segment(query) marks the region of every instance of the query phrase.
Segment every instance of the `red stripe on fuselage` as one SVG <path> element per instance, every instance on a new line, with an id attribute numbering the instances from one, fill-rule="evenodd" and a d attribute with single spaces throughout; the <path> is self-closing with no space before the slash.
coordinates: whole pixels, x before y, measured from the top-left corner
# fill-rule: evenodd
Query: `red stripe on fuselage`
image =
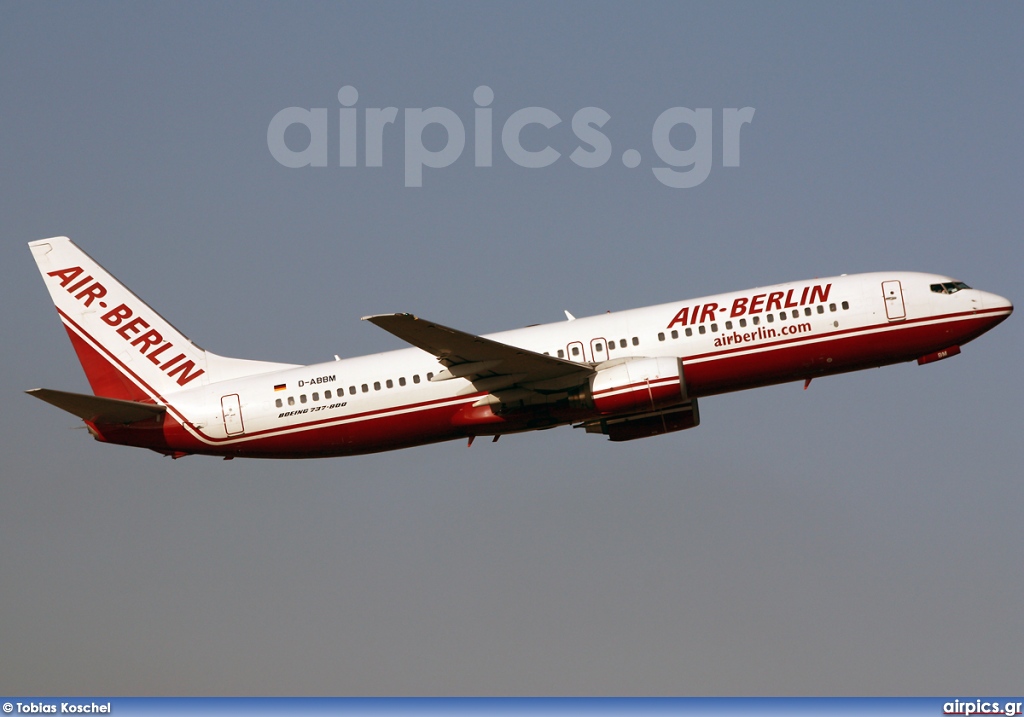
<path id="1" fill-rule="evenodd" d="M 698 397 L 905 362 L 956 344 L 964 344 L 992 328 L 1009 315 L 1004 309 L 957 314 L 832 332 L 822 337 L 808 336 L 702 354 L 684 360 L 685 377 L 690 396 Z"/>
<path id="2" fill-rule="evenodd" d="M 189 421 L 181 411 L 115 356 L 72 319 L 60 311 L 74 345 L 88 351 L 89 361 L 105 363 L 110 371 L 119 370 L 125 385 L 131 385 L 129 377 L 142 386 L 150 394 L 146 396 L 138 385 L 132 385 L 137 394 L 127 399 L 151 402 L 155 399 L 166 406 L 175 419 L 175 423 L 165 423 L 165 430 L 172 432 L 175 439 L 192 438 L 188 445 L 180 445 L 168 435 L 166 444 L 155 444 L 151 429 L 145 431 L 147 443 L 142 447 L 157 447 L 194 452 L 207 444 L 248 443 L 268 436 L 287 435 L 318 430 L 330 424 L 341 424 L 390 418 L 388 414 L 418 412 L 435 408 L 449 408 L 453 413 L 485 394 L 479 393 L 457 397 L 446 397 L 418 403 L 393 406 L 344 416 L 336 416 L 249 433 L 244 436 L 219 438 L 207 435 Z M 111 438 L 115 435 L 131 435 L 133 427 L 110 427 L 103 431 L 104 438 L 110 442 L 117 442 Z M 86 338 L 96 346 L 88 346 L 82 337 Z M 211 452 L 219 454 L 225 451 L 217 449 Z M 106 358 L 98 353 L 97 348 L 106 354 Z"/>
<path id="3" fill-rule="evenodd" d="M 1010 315 L 1004 308 L 873 325 L 822 334 L 812 334 L 683 357 L 683 362 L 689 397 L 697 397 L 912 360 L 919 356 L 976 338 Z M 239 437 L 215 438 L 203 434 L 171 405 L 166 404 L 176 420 L 164 422 L 162 430 L 102 427 L 105 441 L 172 451 L 221 455 L 282 458 L 356 455 L 454 439 L 471 434 L 473 430 L 454 426 L 453 417 L 483 393 L 384 408 L 274 428 Z M 586 417 L 582 412 L 550 409 L 510 416 L 507 423 L 488 426 L 491 432 L 510 432 L 573 422 Z M 100 345 L 111 361 L 141 384 L 164 404 L 168 402 Z M 93 338 L 62 313 L 62 317 L 97 345 Z M 93 360 L 104 360 L 95 351 Z"/>
<path id="4" fill-rule="evenodd" d="M 886 333 L 899 331 L 909 326 L 940 323 L 949 324 L 985 317 L 985 322 L 980 331 L 966 334 L 966 338 L 961 338 L 961 343 L 966 343 L 992 328 L 1010 315 L 1010 311 L 1003 308 L 996 308 L 917 318 L 919 319 L 889 321 L 882 323 L 820 333 L 802 333 L 782 339 L 760 343 L 751 342 L 721 350 L 692 355 L 683 359 L 687 364 L 737 353 L 756 352 L 789 344 L 800 343 L 827 342 L 846 335 L 861 333 Z M 780 322 L 779 328 L 763 326 L 758 327 L 778 330 L 787 325 Z M 725 336 L 736 330 L 724 330 L 721 335 Z M 803 319 L 793 319 L 792 326 Z M 740 331 L 751 331 L 750 326 Z"/>

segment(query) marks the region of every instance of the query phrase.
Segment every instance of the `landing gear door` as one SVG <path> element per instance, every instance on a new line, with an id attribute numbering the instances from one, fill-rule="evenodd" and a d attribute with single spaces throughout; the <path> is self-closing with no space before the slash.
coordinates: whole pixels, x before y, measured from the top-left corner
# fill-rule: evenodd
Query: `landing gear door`
<path id="1" fill-rule="evenodd" d="M 890 321 L 901 320 L 906 318 L 905 306 L 900 281 L 896 280 L 882 282 L 882 289 L 887 317 Z"/>
<path id="2" fill-rule="evenodd" d="M 226 433 L 230 436 L 240 434 L 244 432 L 244 427 L 241 414 L 239 396 L 236 394 L 222 396 L 221 400 L 223 420 Z"/>

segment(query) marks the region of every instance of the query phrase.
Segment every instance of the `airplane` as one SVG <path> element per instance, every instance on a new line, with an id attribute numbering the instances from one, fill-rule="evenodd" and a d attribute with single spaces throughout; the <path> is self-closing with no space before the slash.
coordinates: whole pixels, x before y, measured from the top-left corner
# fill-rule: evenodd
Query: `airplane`
<path id="1" fill-rule="evenodd" d="M 957 355 L 963 345 L 1003 322 L 1014 311 L 1010 301 L 947 276 L 913 272 L 864 273 L 782 284 L 576 319 L 566 310 L 566 320 L 478 337 L 404 312 L 363 317 L 412 346 L 399 350 L 305 366 L 224 357 L 198 347 L 65 236 L 28 243 L 94 395 L 39 388 L 27 392 L 80 418 L 97 441 L 149 449 L 174 458 L 197 454 L 234 458 L 309 458 L 366 454 L 456 439 L 472 440 L 568 425 L 620 442 L 681 431 L 700 425 L 698 400 L 717 394 L 801 380 L 806 388 L 814 378 L 914 360 L 923 365 Z"/>

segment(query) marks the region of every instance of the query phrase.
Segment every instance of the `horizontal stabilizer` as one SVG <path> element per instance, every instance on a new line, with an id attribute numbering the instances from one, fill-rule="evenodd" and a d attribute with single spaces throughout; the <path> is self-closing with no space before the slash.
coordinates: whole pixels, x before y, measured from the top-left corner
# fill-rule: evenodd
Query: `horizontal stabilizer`
<path id="1" fill-rule="evenodd" d="M 166 411 L 166 407 L 129 401 L 41 388 L 36 388 L 25 392 L 83 419 L 94 423 L 107 424 L 129 424 L 162 416 Z"/>

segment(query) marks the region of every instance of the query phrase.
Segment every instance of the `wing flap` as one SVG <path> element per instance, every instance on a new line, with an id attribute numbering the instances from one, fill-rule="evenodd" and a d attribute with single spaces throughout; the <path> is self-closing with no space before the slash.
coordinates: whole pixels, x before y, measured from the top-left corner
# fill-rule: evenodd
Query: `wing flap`
<path id="1" fill-rule="evenodd" d="M 130 401 L 40 388 L 25 391 L 26 393 L 90 422 L 104 424 L 129 424 L 159 417 L 165 414 L 167 407 Z"/>

